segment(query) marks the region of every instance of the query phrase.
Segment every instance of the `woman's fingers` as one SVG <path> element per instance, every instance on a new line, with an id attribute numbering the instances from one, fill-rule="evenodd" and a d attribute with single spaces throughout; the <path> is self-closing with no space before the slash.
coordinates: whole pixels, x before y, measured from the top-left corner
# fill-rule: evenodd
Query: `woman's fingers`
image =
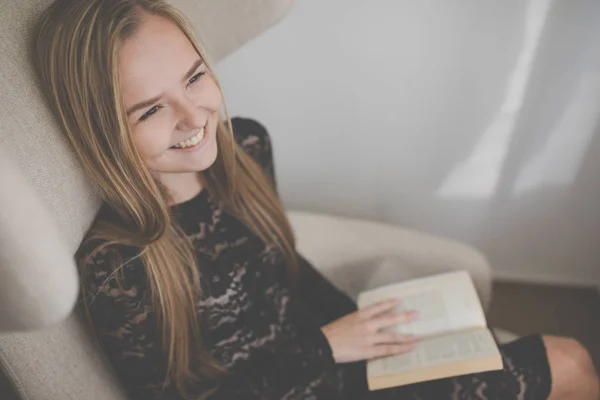
<path id="1" fill-rule="evenodd" d="M 363 309 L 359 311 L 360 318 L 368 319 L 372 318 L 378 315 L 392 310 L 400 305 L 400 299 L 393 299 L 386 301 L 376 303 Z"/>
<path id="2" fill-rule="evenodd" d="M 370 348 L 370 355 L 369 359 L 391 356 L 406 353 L 414 349 L 416 344 L 415 342 L 408 342 L 410 343 L 394 344 L 386 344 L 374 346 Z"/>
<path id="3" fill-rule="evenodd" d="M 370 336 L 370 345 L 393 344 L 406 344 L 415 343 L 419 339 L 417 335 L 400 334 L 392 332 L 380 332 Z"/>
<path id="4" fill-rule="evenodd" d="M 397 313 L 379 316 L 372 319 L 367 322 L 368 326 L 367 327 L 369 331 L 374 332 L 387 328 L 395 326 L 416 320 L 418 317 L 418 313 L 415 311 L 407 311 L 405 312 Z"/>

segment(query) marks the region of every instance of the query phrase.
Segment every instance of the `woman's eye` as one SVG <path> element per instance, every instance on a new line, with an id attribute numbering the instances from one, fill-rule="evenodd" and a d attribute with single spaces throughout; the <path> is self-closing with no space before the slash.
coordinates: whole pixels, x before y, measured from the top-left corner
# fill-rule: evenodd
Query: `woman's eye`
<path id="1" fill-rule="evenodd" d="M 195 82 L 202 77 L 205 73 L 206 72 L 199 72 L 199 73 L 195 75 L 189 80 L 189 84 L 191 84 Z"/>
<path id="2" fill-rule="evenodd" d="M 157 112 L 163 106 L 158 106 L 158 105 L 153 107 L 149 110 L 143 115 L 139 118 L 139 121 L 143 121 L 147 120 L 150 116 Z"/>

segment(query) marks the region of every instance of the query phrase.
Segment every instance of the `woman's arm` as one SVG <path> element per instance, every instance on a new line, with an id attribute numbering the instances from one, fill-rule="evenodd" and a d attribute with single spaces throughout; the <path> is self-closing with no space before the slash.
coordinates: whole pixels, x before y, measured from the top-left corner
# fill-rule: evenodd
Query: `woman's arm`
<path id="1" fill-rule="evenodd" d="M 111 249 L 98 254 L 86 263 L 82 280 L 84 285 L 85 300 L 93 329 L 104 353 L 107 357 L 121 382 L 133 400 L 181 400 L 185 399 L 173 384 L 165 384 L 167 360 L 161 346 L 155 315 L 150 306 L 150 289 L 147 285 L 143 264 L 131 254 Z M 313 356 L 305 352 L 297 354 L 292 351 L 288 354 L 280 353 L 272 354 L 264 367 L 254 371 L 254 375 L 232 371 L 221 379 L 217 389 L 208 399 L 214 400 L 275 400 L 281 398 L 282 393 L 304 390 L 306 383 L 318 378 L 312 377 L 313 370 L 304 371 L 308 376 L 295 375 L 290 381 L 289 364 L 296 357 L 313 362 L 323 359 L 331 360 L 331 355 L 324 354 L 326 349 L 325 339 L 322 335 L 314 338 L 316 342 L 323 341 L 322 345 L 310 350 L 323 349 L 323 354 Z M 203 393 L 206 388 L 190 388 L 191 392 Z M 117 272 L 114 267 L 120 264 L 120 258 L 127 260 Z"/>
<path id="2" fill-rule="evenodd" d="M 357 306 L 352 299 L 338 289 L 303 257 L 299 255 L 299 266 L 296 289 L 296 294 L 299 298 L 301 303 L 305 306 L 310 314 L 314 316 L 321 327 L 331 322 L 357 310 Z"/>
<path id="3" fill-rule="evenodd" d="M 167 362 L 160 347 L 155 316 L 149 305 L 150 290 L 147 284 L 143 264 L 137 259 L 128 261 L 122 251 L 112 248 L 101 252 L 85 263 L 82 276 L 83 300 L 88 311 L 87 315 L 100 345 L 124 387 L 133 399 L 179 399 L 171 386 L 163 387 L 166 375 Z M 121 269 L 116 269 L 123 258 L 125 262 Z"/>

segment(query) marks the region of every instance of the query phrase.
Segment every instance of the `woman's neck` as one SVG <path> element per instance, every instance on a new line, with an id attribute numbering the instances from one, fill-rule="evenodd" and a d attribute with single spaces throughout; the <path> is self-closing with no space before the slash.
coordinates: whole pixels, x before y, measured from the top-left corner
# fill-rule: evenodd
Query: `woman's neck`
<path id="1" fill-rule="evenodd" d="M 193 198 L 201 192 L 203 188 L 203 185 L 200 177 L 200 173 L 194 172 L 189 173 L 167 174 L 161 174 L 160 179 L 161 183 L 166 187 L 170 195 L 169 206 L 180 204 Z"/>

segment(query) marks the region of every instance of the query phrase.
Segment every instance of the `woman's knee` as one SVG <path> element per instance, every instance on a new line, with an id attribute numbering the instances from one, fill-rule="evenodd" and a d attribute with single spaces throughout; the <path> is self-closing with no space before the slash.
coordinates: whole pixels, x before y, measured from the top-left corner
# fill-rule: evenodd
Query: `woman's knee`
<path id="1" fill-rule="evenodd" d="M 585 347 L 577 340 L 573 338 L 563 337 L 545 336 L 544 339 L 546 346 L 550 345 L 550 351 L 554 350 L 562 363 L 568 368 L 581 373 L 593 373 L 595 376 L 595 368 L 591 356 Z"/>
<path id="2" fill-rule="evenodd" d="M 581 397 L 572 397 L 575 398 L 597 399 L 599 387 L 598 377 L 593 362 L 589 353 L 583 345 L 575 339 L 562 337 L 548 336 L 543 336 L 544 342 L 547 349 L 548 359 L 550 366 L 552 378 L 552 391 L 554 395 L 581 394 Z"/>

